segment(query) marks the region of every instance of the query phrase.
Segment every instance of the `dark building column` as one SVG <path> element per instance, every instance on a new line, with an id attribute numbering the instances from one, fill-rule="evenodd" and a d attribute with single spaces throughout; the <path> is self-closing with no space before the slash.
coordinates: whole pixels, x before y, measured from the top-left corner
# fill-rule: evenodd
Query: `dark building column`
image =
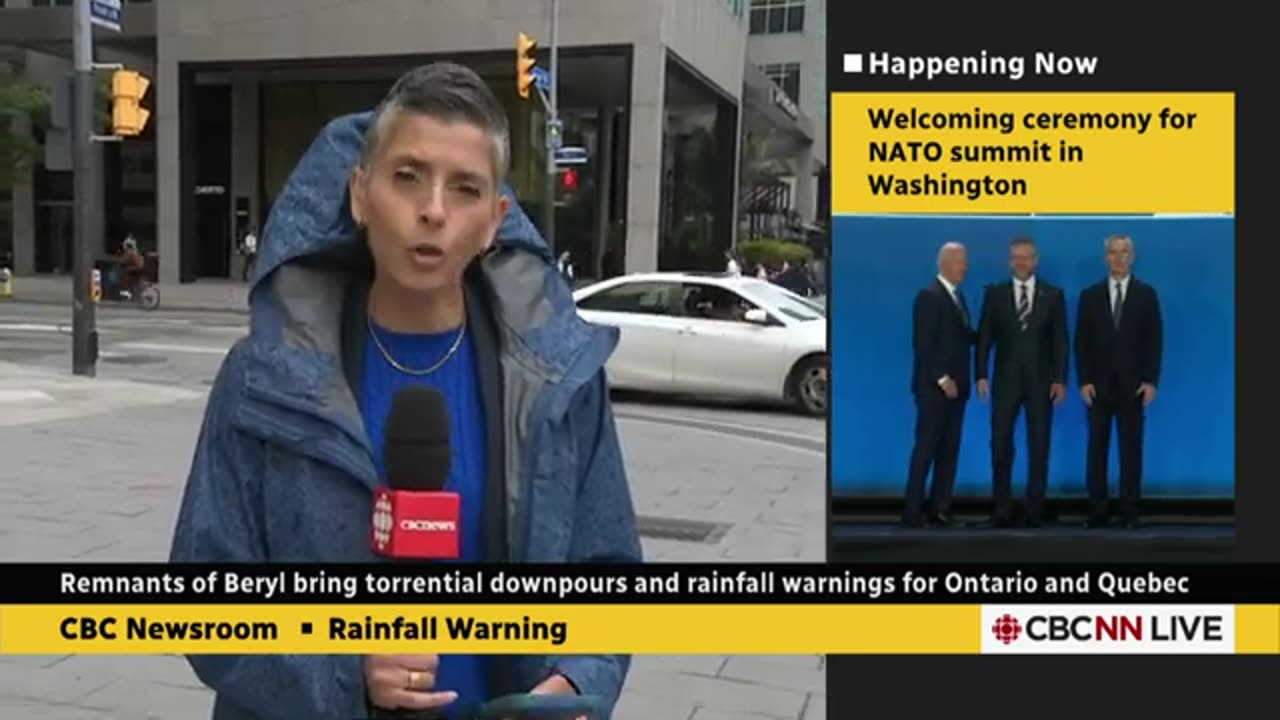
<path id="1" fill-rule="evenodd" d="M 713 233 L 718 257 L 733 246 L 734 230 L 736 223 L 736 204 L 737 168 L 739 161 L 739 106 L 733 102 L 722 99 L 717 102 L 715 129 L 716 165 L 713 213 Z"/>
<path id="2" fill-rule="evenodd" d="M 179 160 L 180 164 L 179 201 L 179 212 L 180 224 L 178 245 L 180 276 L 179 281 L 183 283 L 193 282 L 196 278 L 193 246 L 196 233 L 196 219 L 194 209 L 194 190 L 196 183 L 197 130 L 195 117 L 197 109 L 193 70 L 182 66 L 179 70 Z"/>
<path id="3" fill-rule="evenodd" d="M 202 84 L 194 87 L 196 114 L 192 125 L 199 144 L 194 154 L 195 178 L 193 197 L 195 231 L 190 239 L 193 244 L 188 249 L 194 278 L 230 278 L 230 263 L 232 252 L 232 86 L 228 84 Z"/>
<path id="4" fill-rule="evenodd" d="M 12 235 L 13 271 L 18 275 L 28 275 L 36 273 L 36 239 L 37 235 L 36 212 L 36 167 L 43 161 L 38 158 L 26 171 L 17 175 L 11 191 L 10 203 L 11 217 L 9 225 Z M 9 118 L 9 131 L 17 135 L 28 135 L 31 131 L 30 118 L 24 115 L 16 115 Z"/>
<path id="5" fill-rule="evenodd" d="M 102 197 L 103 201 L 102 216 L 102 237 L 97 248 L 98 252 L 104 255 L 112 253 L 124 239 L 127 230 L 124 226 L 122 209 L 124 202 L 122 183 L 122 153 L 121 142 L 102 143 L 101 163 L 103 180 Z"/>

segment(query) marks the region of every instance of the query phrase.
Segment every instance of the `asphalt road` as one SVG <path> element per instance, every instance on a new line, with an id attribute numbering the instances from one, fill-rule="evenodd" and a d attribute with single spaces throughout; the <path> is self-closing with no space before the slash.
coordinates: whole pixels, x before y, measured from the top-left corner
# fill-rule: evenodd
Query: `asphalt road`
<path id="1" fill-rule="evenodd" d="M 155 312 L 103 307 L 100 319 L 102 359 L 96 381 L 71 377 L 68 309 L 0 301 L 0 458 L 0 561 L 163 561 L 207 390 L 227 348 L 245 332 L 245 316 L 236 314 Z M 648 561 L 822 561 L 825 554 L 826 494 L 824 422 L 779 409 L 627 398 L 614 405 Z M 822 657 L 705 656 L 637 657 L 615 720 L 825 719 L 825 671 Z M 0 715 L 45 720 L 59 718 L 208 717 L 209 696 L 181 659 L 168 657 L 0 657 Z"/>
<path id="2" fill-rule="evenodd" d="M 99 374 L 106 377 L 184 386 L 208 385 L 214 377 L 227 348 L 247 331 L 245 314 L 201 311 L 146 313 L 132 308 L 100 305 L 97 324 L 100 340 Z M 709 431 L 757 436 L 762 440 L 823 451 L 825 447 L 825 427 L 823 421 L 780 407 L 719 400 L 695 400 L 626 393 L 614 398 L 618 415 L 641 421 L 675 424 Z M 0 301 L 0 361 L 71 371 L 71 310 L 61 306 Z"/>

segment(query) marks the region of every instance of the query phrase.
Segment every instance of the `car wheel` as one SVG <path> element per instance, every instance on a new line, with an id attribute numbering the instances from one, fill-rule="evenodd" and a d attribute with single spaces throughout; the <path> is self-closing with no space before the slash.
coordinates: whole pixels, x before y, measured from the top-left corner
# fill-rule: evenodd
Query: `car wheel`
<path id="1" fill-rule="evenodd" d="M 812 415 L 824 415 L 828 409 L 830 365 L 830 358 L 824 355 L 807 358 L 798 364 L 792 372 L 790 393 L 792 398 L 800 409 Z"/>

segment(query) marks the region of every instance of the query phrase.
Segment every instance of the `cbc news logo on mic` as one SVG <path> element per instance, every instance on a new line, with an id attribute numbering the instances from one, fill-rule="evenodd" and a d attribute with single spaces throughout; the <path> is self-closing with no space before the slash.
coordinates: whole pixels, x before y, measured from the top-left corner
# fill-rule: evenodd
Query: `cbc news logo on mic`
<path id="1" fill-rule="evenodd" d="M 376 496 L 372 520 L 373 539 L 377 550 L 384 550 L 390 542 L 393 523 L 393 516 L 391 499 L 387 493 L 379 492 Z"/>

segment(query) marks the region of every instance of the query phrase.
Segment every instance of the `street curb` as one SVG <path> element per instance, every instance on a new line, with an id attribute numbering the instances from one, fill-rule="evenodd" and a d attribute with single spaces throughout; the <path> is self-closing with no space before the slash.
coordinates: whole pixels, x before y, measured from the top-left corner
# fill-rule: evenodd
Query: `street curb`
<path id="1" fill-rule="evenodd" d="M 99 307 L 108 307 L 140 314 L 190 312 L 248 315 L 250 311 L 246 308 L 230 308 L 223 306 L 199 305 L 165 305 L 162 298 L 161 306 L 149 311 L 114 301 L 100 304 Z M 0 308 L 7 303 L 35 305 L 58 306 L 69 306 L 68 302 L 64 300 L 55 300 L 47 298 L 25 298 L 13 296 L 0 299 Z"/>
<path id="2" fill-rule="evenodd" d="M 617 420 L 628 420 L 704 431 L 740 440 L 764 442 L 781 446 L 791 449 L 826 455 L 828 450 L 826 438 L 807 439 L 788 432 L 775 432 L 765 428 L 753 428 L 738 424 L 728 424 L 688 417 L 665 416 L 631 412 L 625 409 L 615 409 L 614 413 Z"/>

